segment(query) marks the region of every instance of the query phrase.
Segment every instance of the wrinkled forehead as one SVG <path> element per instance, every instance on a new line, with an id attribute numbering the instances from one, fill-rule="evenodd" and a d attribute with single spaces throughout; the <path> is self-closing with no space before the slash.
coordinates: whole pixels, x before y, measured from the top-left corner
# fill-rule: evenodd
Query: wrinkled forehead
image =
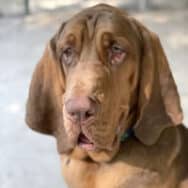
<path id="1" fill-rule="evenodd" d="M 87 35 L 88 39 L 92 39 L 97 35 L 100 33 L 109 33 L 116 36 L 122 36 L 127 38 L 130 42 L 134 42 L 135 38 L 135 32 L 128 17 L 129 16 L 124 15 L 112 10 L 103 10 L 99 11 L 90 9 L 85 11 L 84 11 L 70 19 L 65 25 L 64 29 L 62 33 L 63 37 L 65 37 L 71 35 L 71 34 L 76 35 L 80 38 L 86 37 Z"/>

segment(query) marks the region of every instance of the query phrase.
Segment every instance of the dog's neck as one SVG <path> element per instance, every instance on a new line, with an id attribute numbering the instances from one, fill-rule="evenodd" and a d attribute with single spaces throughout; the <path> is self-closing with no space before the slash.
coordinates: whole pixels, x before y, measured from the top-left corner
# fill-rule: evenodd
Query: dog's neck
<path id="1" fill-rule="evenodd" d="M 125 142 L 127 140 L 131 137 L 134 136 L 134 131 L 132 127 L 130 128 L 124 132 L 124 133 L 121 137 L 121 142 Z"/>

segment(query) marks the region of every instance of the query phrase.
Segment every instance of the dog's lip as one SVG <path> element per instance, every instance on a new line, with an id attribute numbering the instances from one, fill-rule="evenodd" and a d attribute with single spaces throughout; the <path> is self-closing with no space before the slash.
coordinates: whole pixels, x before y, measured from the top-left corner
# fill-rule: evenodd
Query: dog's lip
<path id="1" fill-rule="evenodd" d="M 95 150 L 95 146 L 93 142 L 82 132 L 81 132 L 78 138 L 78 146 L 79 146 L 84 149 L 90 151 L 91 151 Z"/>

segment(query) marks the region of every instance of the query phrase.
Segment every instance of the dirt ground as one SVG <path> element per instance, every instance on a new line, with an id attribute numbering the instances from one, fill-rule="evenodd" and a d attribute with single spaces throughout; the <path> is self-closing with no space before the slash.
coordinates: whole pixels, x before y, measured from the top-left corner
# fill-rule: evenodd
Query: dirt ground
<path id="1" fill-rule="evenodd" d="M 60 188 L 66 187 L 61 176 L 60 164 L 56 149 L 56 144 L 53 138 L 35 133 L 26 127 L 24 120 L 25 106 L 29 83 L 33 69 L 42 53 L 47 42 L 62 22 L 73 14 L 78 11 L 76 7 L 59 10 L 54 12 L 47 12 L 39 13 L 26 17 L 18 17 L 10 18 L 1 17 L 0 21 L 0 107 L 1 120 L 0 141 L 0 188 L 53 188 L 51 187 Z M 175 10 L 173 11 L 162 11 L 142 13 L 136 13 L 132 12 L 131 14 L 141 21 L 160 36 L 163 45 L 170 63 L 181 97 L 182 104 L 185 116 L 184 122 L 188 125 L 188 36 L 188 10 Z"/>

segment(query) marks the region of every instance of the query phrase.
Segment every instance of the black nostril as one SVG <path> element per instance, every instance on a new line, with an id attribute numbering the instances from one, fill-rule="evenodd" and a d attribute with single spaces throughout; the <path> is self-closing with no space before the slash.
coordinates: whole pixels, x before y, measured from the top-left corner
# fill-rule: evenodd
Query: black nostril
<path id="1" fill-rule="evenodd" d="M 73 121 L 79 121 L 80 117 L 79 112 L 70 112 L 69 114 L 72 118 L 73 119 L 75 120 Z"/>
<path id="2" fill-rule="evenodd" d="M 83 121 L 89 119 L 89 118 L 94 116 L 95 114 L 93 110 L 87 110 L 89 111 L 81 112 L 81 120 Z"/>
<path id="3" fill-rule="evenodd" d="M 70 119 L 74 121 L 84 122 L 91 118 L 95 116 L 96 112 L 96 103 L 94 101 L 87 97 L 78 97 L 70 99 L 65 103 L 66 110 L 69 115 Z"/>
<path id="4" fill-rule="evenodd" d="M 85 113 L 85 117 L 88 118 L 91 116 L 93 116 L 95 114 L 91 111 L 89 111 Z"/>

